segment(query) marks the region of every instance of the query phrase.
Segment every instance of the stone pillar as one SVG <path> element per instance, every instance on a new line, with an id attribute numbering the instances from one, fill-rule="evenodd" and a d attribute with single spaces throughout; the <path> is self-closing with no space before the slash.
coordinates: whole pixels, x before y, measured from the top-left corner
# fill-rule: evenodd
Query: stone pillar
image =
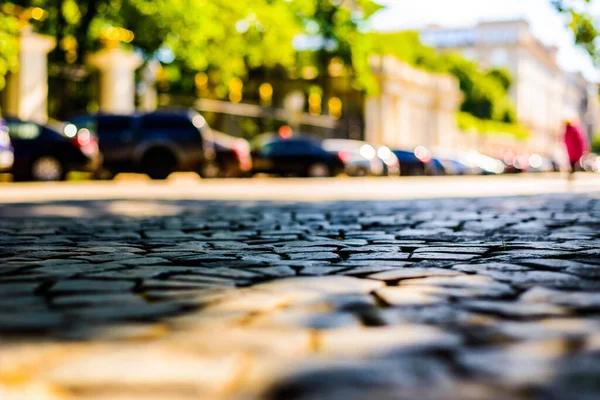
<path id="1" fill-rule="evenodd" d="M 383 143 L 381 123 L 381 112 L 380 97 L 367 97 L 365 105 L 365 121 L 367 122 L 365 128 L 365 140 L 370 143 L 377 145 L 382 145 Z"/>
<path id="2" fill-rule="evenodd" d="M 90 56 L 88 61 L 90 65 L 99 70 L 100 74 L 99 95 L 99 105 L 100 111 L 108 113 L 129 114 L 135 112 L 135 70 L 142 65 L 143 60 L 140 56 L 134 53 L 117 48 L 108 48 L 100 51 Z"/>
<path id="3" fill-rule="evenodd" d="M 301 128 L 302 116 L 306 98 L 303 92 L 299 90 L 294 90 L 286 95 L 283 102 L 284 104 L 284 110 L 286 111 L 288 123 L 294 132 L 298 132 Z"/>
<path id="4" fill-rule="evenodd" d="M 160 62 L 153 60 L 147 63 L 142 72 L 142 76 L 139 88 L 139 102 L 141 110 L 150 112 L 156 110 L 158 103 L 158 99 L 156 85 L 157 76 L 160 66 Z"/>
<path id="5" fill-rule="evenodd" d="M 56 42 L 53 38 L 33 32 L 30 26 L 26 26 L 21 32 L 19 43 L 19 67 L 18 71 L 10 75 L 6 87 L 6 96 L 5 113 L 26 120 L 42 123 L 47 122 L 48 72 L 47 54 L 55 47 Z"/>

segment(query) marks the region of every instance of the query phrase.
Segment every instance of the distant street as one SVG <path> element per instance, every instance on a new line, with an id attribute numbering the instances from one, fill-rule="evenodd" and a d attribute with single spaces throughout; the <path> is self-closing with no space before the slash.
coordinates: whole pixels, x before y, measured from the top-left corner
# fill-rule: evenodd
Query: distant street
<path id="1" fill-rule="evenodd" d="M 0 203 L 17 203 L 78 200 L 127 199 L 204 200 L 248 200 L 303 201 L 370 200 L 387 200 L 425 198 L 502 196 L 571 193 L 587 193 L 600 192 L 600 175 L 588 174 L 578 174 L 573 182 L 567 182 L 563 174 L 532 174 L 493 176 L 453 177 L 351 178 L 340 177 L 333 179 L 302 179 L 266 178 L 202 180 L 194 174 L 174 174 L 166 181 L 151 181 L 143 175 L 121 175 L 114 181 L 65 182 L 57 183 L 0 183 Z"/>

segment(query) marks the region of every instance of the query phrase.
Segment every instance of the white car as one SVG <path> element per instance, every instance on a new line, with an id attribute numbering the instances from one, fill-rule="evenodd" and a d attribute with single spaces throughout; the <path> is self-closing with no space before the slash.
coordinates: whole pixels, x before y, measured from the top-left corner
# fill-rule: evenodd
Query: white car
<path id="1" fill-rule="evenodd" d="M 384 174 L 384 167 L 381 159 L 377 156 L 377 152 L 374 147 L 363 141 L 340 139 L 325 139 L 322 143 L 324 149 L 329 152 L 335 152 L 339 154 L 345 165 L 345 171 L 348 176 L 380 176 Z"/>

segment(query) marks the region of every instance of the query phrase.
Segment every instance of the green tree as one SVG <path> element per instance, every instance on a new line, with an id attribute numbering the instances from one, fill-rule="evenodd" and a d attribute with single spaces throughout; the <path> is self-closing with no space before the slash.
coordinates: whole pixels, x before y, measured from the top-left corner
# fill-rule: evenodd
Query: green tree
<path id="1" fill-rule="evenodd" d="M 413 31 L 403 31 L 401 32 L 370 32 L 359 36 L 353 43 L 353 51 L 354 55 L 353 66 L 356 72 L 358 82 L 360 87 L 364 88 L 369 93 L 374 93 L 378 91 L 377 83 L 371 71 L 371 66 L 369 60 L 372 55 L 378 55 L 382 56 L 391 55 L 412 66 L 423 68 L 423 64 L 428 64 L 427 69 L 437 72 L 446 72 L 440 69 L 438 71 L 439 63 L 437 63 L 438 56 L 435 50 L 423 45 L 420 41 L 418 33 Z"/>
<path id="2" fill-rule="evenodd" d="M 16 67 L 17 63 L 17 53 L 18 45 L 17 41 L 18 21 L 14 16 L 8 15 L 0 12 L 0 91 L 5 85 L 5 77 L 7 73 Z"/>
<path id="3" fill-rule="evenodd" d="M 503 88 L 507 91 L 512 87 L 513 82 L 513 78 L 510 73 L 510 72 L 503 68 L 493 68 L 488 70 L 486 74 L 488 77 L 494 79 L 501 84 Z"/>
<path id="4" fill-rule="evenodd" d="M 434 60 L 435 64 L 423 64 L 433 69 L 441 69 L 442 72 L 448 72 L 458 78 L 461 89 L 465 97 L 461 106 L 461 110 L 481 119 L 509 122 L 514 122 L 514 111 L 508 98 L 506 85 L 493 74 L 483 71 L 473 62 L 467 60 L 456 54 L 442 54 L 438 60 Z"/>
<path id="5" fill-rule="evenodd" d="M 349 44 L 358 33 L 359 25 L 378 8 L 372 0 L 359 0 L 352 3 L 333 0 L 238 0 L 234 2 L 227 0 L 13 0 L 15 4 L 25 7 L 40 7 L 48 12 L 48 18 L 36 25 L 40 31 L 55 36 L 60 44 L 55 53 L 55 61 L 66 56 L 75 44 L 77 57 L 80 63 L 87 53 L 97 48 L 103 28 L 114 26 L 130 29 L 135 35 L 130 44 L 150 58 L 158 49 L 168 49 L 189 68 L 204 71 L 213 70 L 211 77 L 225 81 L 234 76 L 244 76 L 249 68 L 280 65 L 291 68 L 296 62 L 296 52 L 293 46 L 293 40 L 296 35 L 316 27 L 314 34 L 321 36 L 325 45 L 317 52 L 321 71 L 325 71 L 328 61 L 334 56 L 342 57 L 347 63 L 351 63 L 351 52 Z"/>
<path id="6" fill-rule="evenodd" d="M 326 80 L 329 74 L 328 70 L 332 60 L 342 61 L 344 66 L 352 70 L 364 55 L 354 45 L 357 41 L 361 41 L 365 36 L 362 30 L 365 26 L 368 19 L 375 13 L 383 7 L 372 0 L 360 0 L 351 2 L 335 0 L 301 0 L 296 2 L 292 2 L 297 9 L 293 11 L 298 17 L 306 37 L 316 39 L 317 47 L 312 53 L 312 63 L 317 67 L 319 76 Z"/>
<path id="7" fill-rule="evenodd" d="M 600 153 L 600 135 L 596 134 L 596 135 L 593 139 L 591 144 L 592 148 L 592 151 L 596 153 Z"/>
<path id="8" fill-rule="evenodd" d="M 597 40 L 599 32 L 593 17 L 589 10 L 592 0 L 551 0 L 551 2 L 556 9 L 567 17 L 568 27 L 573 31 L 575 38 L 575 42 L 585 49 L 588 52 L 595 62 L 600 62 L 600 57 Z"/>

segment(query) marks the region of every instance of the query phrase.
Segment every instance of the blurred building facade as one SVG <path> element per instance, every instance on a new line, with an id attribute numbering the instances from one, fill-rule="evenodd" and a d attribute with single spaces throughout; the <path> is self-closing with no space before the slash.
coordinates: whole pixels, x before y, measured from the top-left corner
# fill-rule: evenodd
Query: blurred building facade
<path id="1" fill-rule="evenodd" d="M 391 56 L 375 56 L 369 61 L 379 83 L 380 91 L 378 95 L 367 98 L 365 106 L 365 140 L 376 145 L 385 145 L 392 148 L 414 148 L 420 145 L 428 147 L 450 147 L 457 144 L 457 132 L 455 116 L 462 98 L 457 79 L 447 75 L 435 74 L 414 68 Z"/>
<path id="2" fill-rule="evenodd" d="M 528 143 L 528 150 L 540 152 L 550 155 L 562 151 L 562 125 L 565 119 L 577 116 L 590 133 L 598 129 L 597 85 L 587 81 L 581 74 L 572 74 L 561 70 L 556 59 L 558 48 L 545 45 L 533 35 L 529 23 L 524 20 L 482 22 L 470 28 L 453 28 L 429 27 L 421 31 L 420 36 L 423 43 L 443 51 L 458 51 L 466 58 L 476 62 L 485 68 L 499 67 L 508 70 L 513 78 L 513 84 L 510 90 L 510 95 L 516 107 L 518 122 L 529 129 L 532 135 Z"/>

